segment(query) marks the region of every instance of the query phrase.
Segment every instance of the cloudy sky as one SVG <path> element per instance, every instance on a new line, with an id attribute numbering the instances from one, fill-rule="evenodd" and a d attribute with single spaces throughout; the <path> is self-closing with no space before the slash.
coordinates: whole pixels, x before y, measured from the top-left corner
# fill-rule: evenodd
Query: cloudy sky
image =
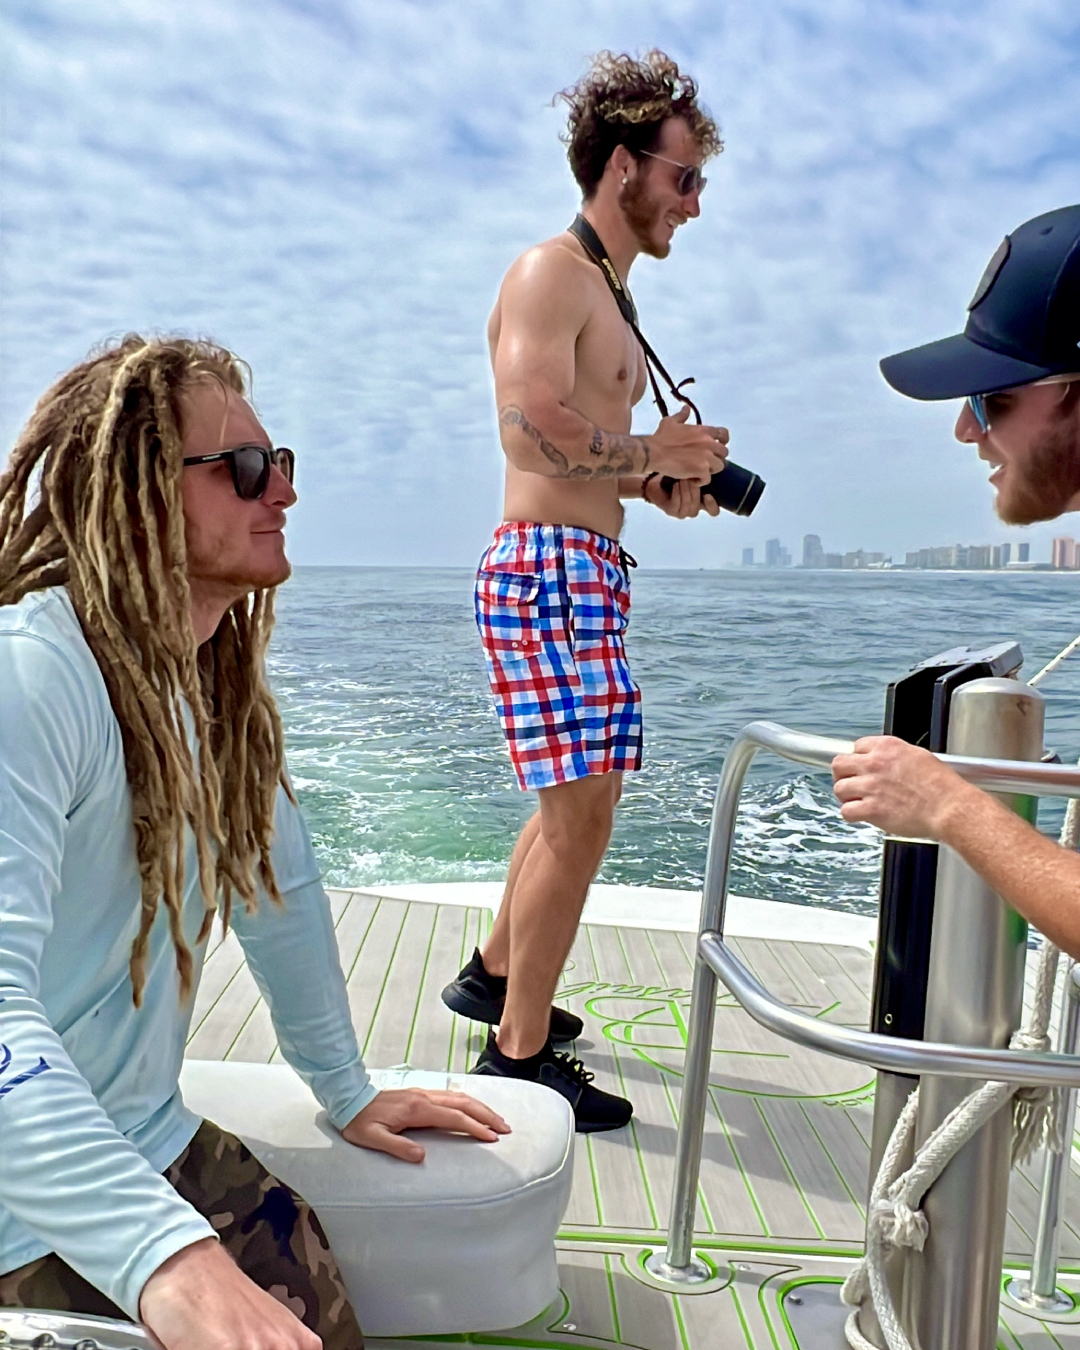
<path id="1" fill-rule="evenodd" d="M 831 549 L 905 549 L 1029 537 L 1044 557 L 1053 527 L 1018 533 L 995 523 L 982 464 L 950 440 L 956 405 L 916 405 L 889 391 L 876 370 L 880 355 L 958 330 L 979 274 L 1004 233 L 1035 214 L 1080 199 L 1080 6 L 1068 0 L 450 0 L 3 0 L 0 433 L 5 451 L 45 385 L 102 339 L 131 329 L 211 334 L 251 361 L 258 407 L 275 440 L 298 448 L 300 498 L 290 530 L 296 562 L 471 564 L 498 516 L 501 475 L 482 329 L 504 269 L 522 248 L 563 228 L 577 206 L 551 95 L 580 75 L 595 50 L 664 47 L 698 77 L 728 146 L 711 170 L 701 218 L 681 231 L 668 261 L 638 263 L 631 278 L 646 331 L 677 378 L 692 373 L 708 418 L 731 426 L 733 458 L 760 471 L 770 486 L 754 518 L 676 522 L 631 506 L 625 538 L 646 565 L 716 566 L 778 534 L 794 553 L 809 530 Z M 635 426 L 650 431 L 654 413 L 643 403 Z"/>

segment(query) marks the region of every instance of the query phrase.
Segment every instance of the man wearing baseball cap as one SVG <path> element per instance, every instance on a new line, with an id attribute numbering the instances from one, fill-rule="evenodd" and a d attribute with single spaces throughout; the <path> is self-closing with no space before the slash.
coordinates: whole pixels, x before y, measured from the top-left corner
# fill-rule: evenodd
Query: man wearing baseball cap
<path id="1" fill-rule="evenodd" d="M 1080 509 L 1080 204 L 1035 217 L 1008 235 L 991 259 L 971 301 L 964 332 L 884 359 L 880 366 L 887 381 L 900 392 L 921 400 L 965 398 L 953 434 L 991 465 L 998 515 L 1007 524 L 1029 524 Z M 985 793 L 969 785 L 927 751 L 892 737 L 876 736 L 858 739 L 852 753 L 833 760 L 834 789 L 846 821 L 868 821 L 893 836 L 938 840 L 954 849 L 998 894 L 1071 955 L 1080 958 L 1080 854 L 1061 848 Z"/>

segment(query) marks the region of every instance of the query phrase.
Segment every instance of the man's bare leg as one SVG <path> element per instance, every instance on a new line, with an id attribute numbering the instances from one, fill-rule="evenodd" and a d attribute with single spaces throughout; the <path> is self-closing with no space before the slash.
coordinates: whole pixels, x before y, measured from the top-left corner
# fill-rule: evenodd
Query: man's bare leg
<path id="1" fill-rule="evenodd" d="M 524 861 L 539 833 L 541 817 L 538 809 L 526 823 L 513 849 L 508 869 L 503 899 L 489 935 L 482 949 L 483 968 L 491 975 L 505 977 L 509 968 L 510 944 L 510 919 L 513 893 Z"/>
<path id="2" fill-rule="evenodd" d="M 574 939 L 587 893 L 610 839 L 615 806 L 621 792 L 621 772 L 587 777 L 540 790 L 539 820 L 533 841 L 524 854 L 512 891 L 508 896 L 510 943 L 506 1002 L 496 1041 L 499 1051 L 514 1060 L 538 1054 L 548 1042 L 551 1001 Z"/>

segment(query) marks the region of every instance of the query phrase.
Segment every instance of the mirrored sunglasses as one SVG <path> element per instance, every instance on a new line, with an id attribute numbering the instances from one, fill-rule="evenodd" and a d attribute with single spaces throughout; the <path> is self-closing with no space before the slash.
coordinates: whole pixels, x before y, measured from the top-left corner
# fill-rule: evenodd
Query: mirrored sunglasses
<path id="1" fill-rule="evenodd" d="M 990 419 L 985 400 L 999 393 L 1008 392 L 1005 388 L 967 396 L 966 403 L 984 435 L 990 431 Z M 1071 383 L 1080 379 L 1080 373 L 1060 374 L 1033 381 L 1029 385 L 1012 386 L 1008 389 L 1033 387 L 1043 385 Z"/>
<path id="2" fill-rule="evenodd" d="M 707 179 L 702 175 L 699 166 L 688 165 L 648 151 L 640 151 L 642 155 L 670 164 L 682 170 L 676 182 L 676 189 L 680 195 L 685 196 L 702 191 L 706 185 Z"/>
<path id="3" fill-rule="evenodd" d="M 286 447 L 269 449 L 260 445 L 248 444 L 207 455 L 183 458 L 184 466 L 228 460 L 236 493 L 243 500 L 256 500 L 263 496 L 268 485 L 271 467 L 277 467 L 291 485 L 294 479 L 295 457 L 293 450 Z"/>

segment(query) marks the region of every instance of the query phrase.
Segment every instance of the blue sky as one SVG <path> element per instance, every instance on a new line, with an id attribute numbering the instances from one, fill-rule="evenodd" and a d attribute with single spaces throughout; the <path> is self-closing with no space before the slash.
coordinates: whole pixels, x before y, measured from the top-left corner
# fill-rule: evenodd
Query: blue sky
<path id="1" fill-rule="evenodd" d="M 903 550 L 936 544 L 1031 538 L 1040 557 L 1059 526 L 1012 532 L 995 523 L 983 465 L 950 439 L 956 405 L 915 405 L 887 389 L 876 370 L 880 355 L 958 330 L 980 272 L 1004 233 L 1028 217 L 1080 198 L 1080 10 L 1074 0 L 635 0 L 424 0 L 6 0 L 3 8 L 0 435 L 6 450 L 46 384 L 102 339 L 131 329 L 213 334 L 254 366 L 256 403 L 274 438 L 298 449 L 300 499 L 289 530 L 297 563 L 473 563 L 499 513 L 501 477 L 483 329 L 503 271 L 521 249 L 564 228 L 577 205 L 551 95 L 577 78 L 595 50 L 664 47 L 698 78 L 728 146 L 712 167 L 701 218 L 681 231 L 670 259 L 637 263 L 631 279 L 646 331 L 676 378 L 693 373 L 707 417 L 731 427 L 733 457 L 763 473 L 770 487 L 752 520 L 676 522 L 631 506 L 625 539 L 645 565 L 716 566 L 778 534 L 796 554 L 804 531 L 820 533 L 827 548 Z M 654 411 L 643 403 L 635 426 L 651 430 Z"/>

